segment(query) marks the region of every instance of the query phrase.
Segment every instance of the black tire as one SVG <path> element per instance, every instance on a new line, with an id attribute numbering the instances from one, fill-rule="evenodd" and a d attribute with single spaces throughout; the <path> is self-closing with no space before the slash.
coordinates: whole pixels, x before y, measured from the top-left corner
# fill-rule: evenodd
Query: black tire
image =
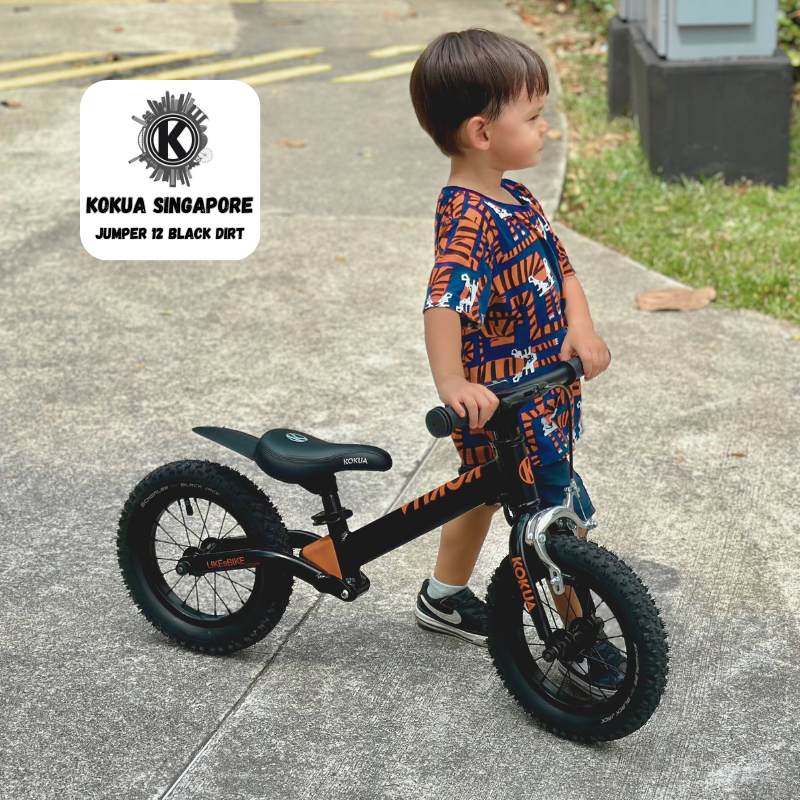
<path id="1" fill-rule="evenodd" d="M 143 616 L 171 641 L 193 650 L 209 654 L 227 654 L 251 646 L 266 636 L 280 620 L 289 602 L 295 578 L 277 560 L 254 568 L 221 572 L 203 576 L 176 576 L 173 563 L 183 556 L 182 547 L 197 546 L 224 549 L 219 540 L 236 539 L 238 544 L 292 554 L 288 533 L 275 506 L 257 485 L 232 468 L 206 461 L 186 460 L 163 465 L 146 476 L 131 492 L 120 517 L 117 536 L 118 562 L 129 594 Z M 192 588 L 183 596 L 182 582 Z"/>
<path id="2" fill-rule="evenodd" d="M 582 691 L 572 684 L 570 673 L 559 659 L 549 664 L 543 657 L 545 646 L 531 627 L 532 623 L 509 557 L 505 557 L 494 573 L 487 590 L 487 645 L 495 667 L 508 691 L 538 723 L 551 732 L 574 741 L 591 742 L 619 739 L 635 731 L 647 722 L 659 704 L 666 685 L 668 669 L 668 646 L 665 629 L 657 608 L 647 589 L 635 573 L 611 552 L 595 543 L 562 533 L 548 536 L 548 553 L 565 575 L 565 586 L 573 585 L 573 591 L 590 590 L 588 597 L 599 610 L 604 604 L 612 616 L 608 618 L 613 634 L 605 642 L 620 647 L 627 660 L 621 685 L 607 694 Z M 532 570 L 539 604 L 553 602 L 546 587 L 547 573 L 531 547 L 526 553 L 527 566 Z M 554 629 L 562 623 L 560 615 L 550 614 Z M 555 665 L 558 678 L 548 673 Z M 589 649 L 586 654 L 598 653 Z"/>

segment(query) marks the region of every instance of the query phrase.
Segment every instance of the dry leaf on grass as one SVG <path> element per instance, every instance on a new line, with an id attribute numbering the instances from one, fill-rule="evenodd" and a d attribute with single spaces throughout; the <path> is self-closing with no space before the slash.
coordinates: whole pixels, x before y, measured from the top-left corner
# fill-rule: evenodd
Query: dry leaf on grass
<path id="1" fill-rule="evenodd" d="M 292 140 L 280 139 L 281 140 L 276 140 L 276 144 L 287 147 L 304 147 L 306 143 Z"/>
<path id="2" fill-rule="evenodd" d="M 641 310 L 648 311 L 671 310 L 687 311 L 698 310 L 707 306 L 716 298 L 716 291 L 713 287 L 708 286 L 695 289 L 677 288 L 645 291 L 636 298 L 636 305 Z"/>
<path id="3" fill-rule="evenodd" d="M 563 135 L 563 131 L 555 129 L 549 130 L 546 134 L 547 138 L 552 140 L 556 140 L 561 139 Z"/>

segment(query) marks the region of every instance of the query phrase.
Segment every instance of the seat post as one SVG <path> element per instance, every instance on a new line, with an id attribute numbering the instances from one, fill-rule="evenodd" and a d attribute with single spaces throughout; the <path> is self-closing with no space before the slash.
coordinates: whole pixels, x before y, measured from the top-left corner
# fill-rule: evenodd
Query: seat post
<path id="1" fill-rule="evenodd" d="M 304 488 L 313 493 L 320 495 L 323 502 L 323 511 L 313 515 L 314 525 L 326 524 L 330 534 L 340 541 L 344 540 L 349 531 L 346 521 L 353 513 L 350 509 L 342 508 L 338 494 L 338 487 L 335 474 L 330 473 L 312 482 L 303 483 Z"/>

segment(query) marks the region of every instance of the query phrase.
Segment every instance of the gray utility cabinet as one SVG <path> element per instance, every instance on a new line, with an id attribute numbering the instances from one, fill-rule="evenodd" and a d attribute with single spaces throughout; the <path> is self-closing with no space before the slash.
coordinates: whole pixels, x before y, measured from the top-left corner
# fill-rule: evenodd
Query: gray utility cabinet
<path id="1" fill-rule="evenodd" d="M 777 20 L 778 0 L 646 0 L 637 4 L 628 0 L 627 5 L 645 6 L 644 10 L 643 29 L 645 37 L 657 54 L 671 60 L 686 60 L 715 58 L 772 56 L 777 45 Z"/>
<path id="2" fill-rule="evenodd" d="M 646 10 L 649 0 L 616 0 L 616 7 L 619 18 L 627 22 L 640 22 L 646 20 Z"/>
<path id="3" fill-rule="evenodd" d="M 788 182 L 789 138 L 793 70 L 787 55 L 777 47 L 777 0 L 616 0 L 619 15 L 610 21 L 608 95 L 611 117 L 632 111 L 639 128 L 642 146 L 653 172 L 667 178 L 723 174 L 728 182 L 744 179 L 784 186 Z"/>

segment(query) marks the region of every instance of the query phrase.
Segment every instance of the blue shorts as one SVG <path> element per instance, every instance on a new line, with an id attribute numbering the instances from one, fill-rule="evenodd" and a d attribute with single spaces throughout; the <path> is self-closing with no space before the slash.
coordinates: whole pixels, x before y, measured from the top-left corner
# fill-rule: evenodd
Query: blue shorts
<path id="1" fill-rule="evenodd" d="M 569 459 L 565 458 L 558 462 L 532 468 L 535 485 L 541 501 L 540 509 L 564 504 L 566 488 L 569 484 Z M 585 520 L 591 519 L 596 510 L 576 469 L 573 474 L 580 493 L 574 497 L 574 506 L 577 516 Z M 459 470 L 459 475 L 466 473 L 475 467 L 462 464 Z"/>

